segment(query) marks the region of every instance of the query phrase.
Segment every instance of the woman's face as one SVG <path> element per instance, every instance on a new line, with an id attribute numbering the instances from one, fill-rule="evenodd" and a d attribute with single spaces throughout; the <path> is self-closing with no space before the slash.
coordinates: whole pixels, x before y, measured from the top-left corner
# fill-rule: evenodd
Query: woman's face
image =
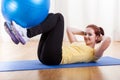
<path id="1" fill-rule="evenodd" d="M 96 41 L 96 36 L 94 30 L 91 28 L 86 28 L 85 33 L 84 40 L 86 44 L 87 45 L 91 45 L 89 46 L 94 45 L 95 45 Z"/>

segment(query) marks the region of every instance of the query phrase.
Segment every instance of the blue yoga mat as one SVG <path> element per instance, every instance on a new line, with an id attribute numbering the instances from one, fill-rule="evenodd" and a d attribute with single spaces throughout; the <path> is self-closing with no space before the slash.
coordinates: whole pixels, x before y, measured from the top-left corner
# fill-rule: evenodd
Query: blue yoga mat
<path id="1" fill-rule="evenodd" d="M 63 68 L 70 68 L 79 67 L 83 67 L 98 66 L 107 66 L 116 65 L 120 65 L 120 59 L 113 58 L 108 56 L 100 58 L 97 62 L 85 63 L 81 63 L 67 64 L 63 64 L 51 66 L 48 66 L 41 63 L 37 60 L 31 60 L 17 61 L 4 62 L 0 62 L 0 72 L 16 71 L 20 71 L 31 70 L 39 70 L 48 69 Z"/>

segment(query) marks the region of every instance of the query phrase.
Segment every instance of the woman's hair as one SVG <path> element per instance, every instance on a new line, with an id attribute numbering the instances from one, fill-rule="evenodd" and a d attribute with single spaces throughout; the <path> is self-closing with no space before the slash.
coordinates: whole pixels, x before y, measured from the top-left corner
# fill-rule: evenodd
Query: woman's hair
<path id="1" fill-rule="evenodd" d="M 88 25 L 86 28 L 92 28 L 94 30 L 95 34 L 98 38 L 96 41 L 96 43 L 100 43 L 102 41 L 101 37 L 102 38 L 101 36 L 104 36 L 104 31 L 102 27 L 99 27 L 93 24 Z"/>

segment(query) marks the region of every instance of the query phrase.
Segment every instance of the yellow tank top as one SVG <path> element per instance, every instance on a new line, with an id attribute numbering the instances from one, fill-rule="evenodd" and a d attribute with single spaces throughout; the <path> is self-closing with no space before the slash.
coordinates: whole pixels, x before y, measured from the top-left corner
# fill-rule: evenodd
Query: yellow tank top
<path id="1" fill-rule="evenodd" d="M 89 62 L 94 60 L 94 49 L 90 47 L 85 45 L 86 44 L 75 42 L 73 43 L 68 45 L 64 45 L 62 48 L 62 59 L 61 64 L 78 63 L 76 62 Z"/>

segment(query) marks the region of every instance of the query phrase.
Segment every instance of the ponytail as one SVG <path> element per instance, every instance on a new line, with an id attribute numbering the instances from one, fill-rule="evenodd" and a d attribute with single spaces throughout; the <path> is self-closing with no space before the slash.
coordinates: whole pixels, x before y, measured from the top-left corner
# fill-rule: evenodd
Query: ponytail
<path id="1" fill-rule="evenodd" d="M 102 27 L 98 27 L 99 31 L 99 35 L 97 41 L 96 39 L 96 43 L 100 43 L 102 40 L 102 36 L 104 36 L 104 31 Z"/>
<path id="2" fill-rule="evenodd" d="M 101 35 L 104 36 L 104 31 L 102 27 L 98 27 Z"/>

